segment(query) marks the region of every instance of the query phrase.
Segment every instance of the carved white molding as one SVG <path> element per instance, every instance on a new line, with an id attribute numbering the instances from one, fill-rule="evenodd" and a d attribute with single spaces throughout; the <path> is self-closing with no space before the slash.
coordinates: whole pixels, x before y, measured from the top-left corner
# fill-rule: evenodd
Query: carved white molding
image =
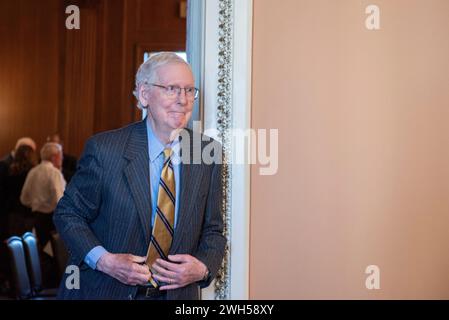
<path id="1" fill-rule="evenodd" d="M 235 149 L 231 136 L 230 130 L 234 128 L 245 129 L 250 128 L 251 100 L 251 80 L 252 0 L 189 0 L 193 1 L 201 1 L 201 7 L 197 3 L 189 8 L 197 8 L 197 12 L 189 12 L 193 17 L 201 12 L 204 25 L 202 29 L 202 47 L 203 62 L 201 75 L 195 74 L 201 77 L 202 89 L 202 109 L 200 113 L 202 117 L 203 129 L 210 133 L 210 129 L 216 129 L 216 134 L 211 136 L 222 142 L 225 159 L 232 159 Z M 250 165 L 224 165 L 223 172 L 223 216 L 225 224 L 225 234 L 227 238 L 227 248 L 222 267 L 214 284 L 202 292 L 203 299 L 249 299 L 249 245 Z"/>

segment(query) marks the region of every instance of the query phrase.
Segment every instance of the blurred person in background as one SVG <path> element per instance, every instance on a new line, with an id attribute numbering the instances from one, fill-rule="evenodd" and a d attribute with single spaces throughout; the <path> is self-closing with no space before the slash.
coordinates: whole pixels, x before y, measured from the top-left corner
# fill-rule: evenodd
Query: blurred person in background
<path id="1" fill-rule="evenodd" d="M 32 138 L 28 137 L 22 137 L 17 140 L 14 150 L 13 150 L 8 154 L 3 157 L 0 161 L 3 164 L 7 163 L 8 168 L 11 163 L 18 148 L 23 145 L 27 145 L 31 147 L 35 152 L 36 150 L 36 144 L 34 140 Z"/>
<path id="2" fill-rule="evenodd" d="M 68 154 L 63 151 L 62 173 L 67 183 L 69 183 L 73 175 L 75 174 L 77 165 L 77 159 L 75 156 Z M 47 142 L 53 142 L 61 145 L 64 151 L 64 146 L 59 134 L 55 133 L 47 137 Z"/>
<path id="3" fill-rule="evenodd" d="M 31 169 L 37 165 L 37 157 L 35 152 L 29 145 L 21 145 L 16 151 L 14 157 L 4 181 L 5 200 L 7 216 L 8 221 L 7 225 L 8 230 L 6 231 L 7 237 L 14 235 L 21 235 L 26 232 L 32 230 L 34 223 L 30 209 L 22 204 L 20 201 L 20 195 L 28 173 Z"/>
<path id="4" fill-rule="evenodd" d="M 38 239 L 42 248 L 50 239 L 51 231 L 55 230 L 52 219 L 53 213 L 59 200 L 62 196 L 65 190 L 66 182 L 61 172 L 63 155 L 61 146 L 56 143 L 46 143 L 42 148 L 40 152 L 41 156 L 41 163 L 32 169 L 27 176 L 21 193 L 20 200 L 22 204 L 30 208 L 34 215 L 36 221 L 35 225 Z"/>
<path id="5" fill-rule="evenodd" d="M 8 293 L 10 287 L 9 282 L 10 274 L 10 267 L 8 261 L 8 253 L 4 240 L 13 235 L 21 235 L 27 231 L 31 231 L 34 224 L 30 209 L 24 206 L 20 202 L 20 195 L 25 180 L 28 173 L 37 163 L 37 158 L 34 148 L 26 144 L 22 144 L 17 147 L 12 154 L 8 166 L 6 161 L 2 163 L 3 168 L 1 182 L 1 197 L 2 199 L 0 215 L 0 293 Z"/>
<path id="6" fill-rule="evenodd" d="M 4 240 L 2 231 L 6 230 L 6 216 L 7 214 L 6 209 L 7 205 L 5 197 L 6 194 L 5 189 L 5 179 L 8 174 L 9 168 L 19 147 L 23 145 L 29 146 L 34 151 L 36 151 L 36 144 L 33 139 L 27 137 L 23 137 L 18 139 L 14 149 L 0 160 L 0 240 Z"/>

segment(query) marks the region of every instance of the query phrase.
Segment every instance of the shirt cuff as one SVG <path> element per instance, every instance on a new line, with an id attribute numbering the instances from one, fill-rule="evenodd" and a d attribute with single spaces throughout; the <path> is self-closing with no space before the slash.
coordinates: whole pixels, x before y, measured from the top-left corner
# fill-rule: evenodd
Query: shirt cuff
<path id="1" fill-rule="evenodd" d="M 98 261 L 103 254 L 107 253 L 107 250 L 102 246 L 96 246 L 87 254 L 84 260 L 85 263 L 91 268 L 95 270 Z"/>

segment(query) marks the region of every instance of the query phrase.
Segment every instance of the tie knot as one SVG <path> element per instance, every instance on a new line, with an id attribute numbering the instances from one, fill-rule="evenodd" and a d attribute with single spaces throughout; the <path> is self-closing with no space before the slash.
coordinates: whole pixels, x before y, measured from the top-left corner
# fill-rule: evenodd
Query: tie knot
<path id="1" fill-rule="evenodd" d="M 165 148 L 163 152 L 164 152 L 164 155 L 165 159 L 169 159 L 173 153 L 173 150 L 170 148 Z"/>

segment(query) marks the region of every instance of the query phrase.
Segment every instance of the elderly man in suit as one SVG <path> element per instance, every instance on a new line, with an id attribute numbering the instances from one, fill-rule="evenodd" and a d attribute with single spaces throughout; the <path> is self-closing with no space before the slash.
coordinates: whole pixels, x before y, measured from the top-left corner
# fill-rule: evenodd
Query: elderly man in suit
<path id="1" fill-rule="evenodd" d="M 139 108 L 146 108 L 149 116 L 142 121 L 117 130 L 98 134 L 87 141 L 78 169 L 55 211 L 54 222 L 70 253 L 69 264 L 79 266 L 80 274 L 80 289 L 72 289 L 67 284 L 67 273 L 60 284 L 59 299 L 199 299 L 199 288 L 208 286 L 217 273 L 223 258 L 225 243 L 221 210 L 221 147 L 219 143 L 205 136 L 185 129 L 192 112 L 193 103 L 198 94 L 190 66 L 174 53 L 159 53 L 141 65 L 136 75 L 136 94 Z M 200 153 L 206 150 L 213 150 L 212 161 L 204 161 Z M 193 147 L 199 141 L 200 148 Z"/>

